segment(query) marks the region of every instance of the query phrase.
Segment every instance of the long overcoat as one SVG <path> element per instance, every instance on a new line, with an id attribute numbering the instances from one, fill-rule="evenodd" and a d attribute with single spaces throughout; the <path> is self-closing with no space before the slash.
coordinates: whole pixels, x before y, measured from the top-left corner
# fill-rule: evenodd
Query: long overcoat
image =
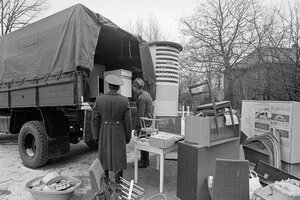
<path id="1" fill-rule="evenodd" d="M 95 140 L 99 140 L 98 157 L 102 165 L 104 170 L 116 172 L 127 168 L 126 143 L 130 141 L 131 137 L 131 116 L 129 103 L 128 98 L 120 94 L 116 91 L 111 91 L 103 95 L 98 96 L 93 107 L 92 122 L 91 120 L 93 136 Z"/>

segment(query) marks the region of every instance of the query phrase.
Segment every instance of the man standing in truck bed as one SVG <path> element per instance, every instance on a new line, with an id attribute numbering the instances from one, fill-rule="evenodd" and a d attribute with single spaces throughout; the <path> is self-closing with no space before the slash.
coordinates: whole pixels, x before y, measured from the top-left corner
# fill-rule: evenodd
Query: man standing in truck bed
<path id="1" fill-rule="evenodd" d="M 105 77 L 105 80 L 108 84 L 110 91 L 103 95 L 97 97 L 93 108 L 92 119 L 92 129 L 94 140 L 99 141 L 98 144 L 99 148 L 98 153 L 98 157 L 104 169 L 107 180 L 109 180 L 109 171 L 113 171 L 115 174 L 115 182 L 120 184 L 120 179 L 123 175 L 123 170 L 127 168 L 126 145 L 130 142 L 131 136 L 131 116 L 128 98 L 118 93 L 120 86 L 124 84 L 124 81 L 118 76 L 114 74 L 110 74 Z"/>

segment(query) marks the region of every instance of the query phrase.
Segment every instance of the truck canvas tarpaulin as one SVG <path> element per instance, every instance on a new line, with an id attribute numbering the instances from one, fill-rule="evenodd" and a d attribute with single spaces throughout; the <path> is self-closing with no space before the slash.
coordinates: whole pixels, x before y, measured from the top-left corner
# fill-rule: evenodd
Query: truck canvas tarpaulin
<path id="1" fill-rule="evenodd" d="M 154 70 L 151 58 L 144 57 L 144 53 L 149 51 L 142 42 L 141 38 L 123 30 L 106 18 L 92 11 L 80 4 L 71 7 L 11 33 L 0 38 L 0 82 L 5 83 L 19 81 L 34 80 L 69 72 L 76 71 L 78 66 L 85 68 L 92 72 L 94 64 L 94 60 L 100 60 L 109 68 L 112 63 L 112 59 L 119 58 L 119 66 L 131 71 L 139 72 L 143 72 L 143 77 L 148 84 L 153 84 L 155 80 Z M 121 59 L 131 61 L 132 66 L 124 66 Z M 135 55 L 139 53 L 142 57 Z M 132 67 L 128 69 L 126 67 Z"/>

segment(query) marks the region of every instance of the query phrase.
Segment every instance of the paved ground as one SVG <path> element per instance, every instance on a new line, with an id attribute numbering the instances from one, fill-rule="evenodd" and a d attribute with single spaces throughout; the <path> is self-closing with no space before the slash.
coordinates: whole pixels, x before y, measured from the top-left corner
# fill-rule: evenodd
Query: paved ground
<path id="1" fill-rule="evenodd" d="M 75 145 L 71 145 L 71 151 L 69 155 L 54 162 L 50 163 L 43 167 L 38 169 L 31 169 L 24 166 L 20 158 L 17 145 L 17 135 L 0 134 L 0 200 L 33 200 L 31 194 L 23 188 L 27 182 L 35 177 L 42 176 L 52 171 L 59 171 L 63 175 L 76 177 L 81 180 L 82 184 L 75 192 L 71 200 L 91 199 L 91 189 L 88 171 L 90 165 L 96 157 L 97 153 L 96 151 L 92 151 L 86 146 L 84 142 Z M 143 169 L 139 169 L 139 181 L 138 185 L 142 187 L 146 190 L 145 195 L 145 199 L 159 193 L 159 172 L 156 168 L 156 157 L 151 155 L 151 163 L 149 168 Z M 168 200 L 173 200 L 177 199 L 176 195 L 177 169 L 177 161 L 171 160 L 166 160 L 165 165 L 165 170 L 164 193 L 167 196 Z M 124 178 L 128 180 L 134 179 L 133 172 L 133 166 L 132 145 L 131 143 L 127 146 L 128 168 L 124 173 Z M 176 157 L 176 153 L 174 153 L 169 156 Z M 164 199 L 160 197 L 155 198 L 156 199 Z"/>

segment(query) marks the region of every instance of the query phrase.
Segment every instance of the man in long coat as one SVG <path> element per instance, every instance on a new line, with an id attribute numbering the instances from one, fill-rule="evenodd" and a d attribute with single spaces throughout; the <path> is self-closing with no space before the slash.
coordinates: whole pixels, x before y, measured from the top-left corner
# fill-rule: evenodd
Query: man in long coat
<path id="1" fill-rule="evenodd" d="M 119 184 L 120 179 L 123 175 L 123 170 L 127 168 L 126 145 L 130 142 L 131 136 L 131 116 L 129 103 L 128 98 L 118 93 L 120 86 L 124 84 L 123 80 L 119 76 L 112 74 L 105 76 L 105 80 L 108 84 L 110 91 L 103 95 L 97 97 L 93 108 L 92 117 L 92 122 L 91 120 L 93 137 L 98 143 L 98 157 L 104 169 L 107 180 L 109 180 L 109 171 L 113 171 L 115 174 L 115 182 Z"/>

